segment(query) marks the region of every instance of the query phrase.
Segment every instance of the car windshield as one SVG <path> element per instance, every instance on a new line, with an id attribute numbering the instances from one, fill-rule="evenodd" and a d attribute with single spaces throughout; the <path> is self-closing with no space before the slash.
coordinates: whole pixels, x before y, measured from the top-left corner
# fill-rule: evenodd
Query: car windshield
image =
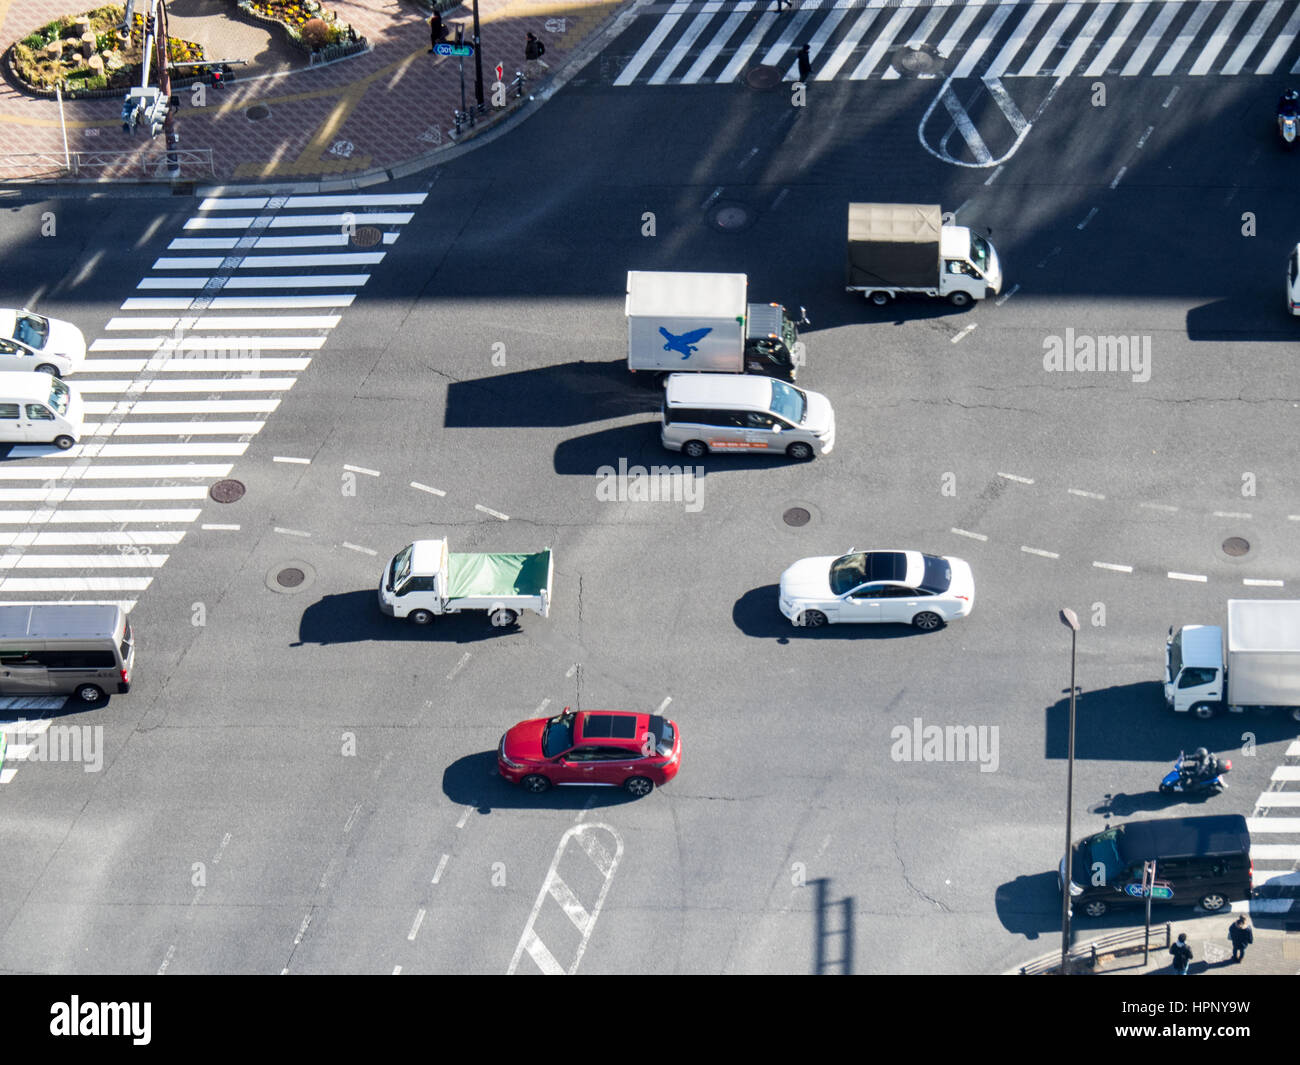
<path id="1" fill-rule="evenodd" d="M 990 259 L 990 246 L 986 240 L 975 233 L 971 233 L 971 258 L 974 264 L 982 273 L 988 270 Z"/>
<path id="2" fill-rule="evenodd" d="M 49 406 L 62 416 L 67 414 L 70 402 L 70 387 L 60 379 L 51 377 L 51 389 L 49 401 Z"/>
<path id="3" fill-rule="evenodd" d="M 1096 879 L 1094 869 L 1099 864 L 1104 868 L 1105 884 L 1117 883 L 1122 878 L 1125 867 L 1118 850 L 1119 835 L 1122 831 L 1122 825 L 1099 834 L 1088 841 L 1079 849 L 1086 852 L 1083 856 L 1088 864 L 1086 869 L 1075 875 L 1076 882 L 1081 882 L 1080 877 L 1086 877 L 1086 882 L 1091 882 Z"/>
<path id="4" fill-rule="evenodd" d="M 549 758 L 557 756 L 570 749 L 573 745 L 573 720 L 572 716 L 561 715 L 548 721 L 543 732 L 542 743 L 544 756 Z"/>
<path id="5" fill-rule="evenodd" d="M 845 594 L 866 581 L 866 554 L 861 552 L 843 556 L 832 563 L 830 573 L 830 583 L 832 594 L 837 596 Z"/>
<path id="6" fill-rule="evenodd" d="M 49 323 L 47 318 L 28 312 L 17 317 L 14 339 L 36 350 L 44 347 L 49 331 Z"/>
<path id="7" fill-rule="evenodd" d="M 391 587 L 398 592 L 405 584 L 410 575 L 414 544 L 410 544 L 395 556 L 392 567 Z"/>
<path id="8" fill-rule="evenodd" d="M 947 560 L 941 557 L 927 555 L 923 555 L 924 565 L 924 573 L 920 586 L 923 591 L 936 595 L 945 593 L 951 585 L 951 567 Z"/>
<path id="9" fill-rule="evenodd" d="M 784 382 L 773 379 L 771 383 L 772 387 L 771 412 L 794 424 L 802 423 L 806 413 L 806 394 Z"/>
<path id="10" fill-rule="evenodd" d="M 1182 629 L 1174 634 L 1169 644 L 1170 664 L 1170 679 L 1177 677 L 1182 669 L 1182 660 L 1181 649 Z"/>

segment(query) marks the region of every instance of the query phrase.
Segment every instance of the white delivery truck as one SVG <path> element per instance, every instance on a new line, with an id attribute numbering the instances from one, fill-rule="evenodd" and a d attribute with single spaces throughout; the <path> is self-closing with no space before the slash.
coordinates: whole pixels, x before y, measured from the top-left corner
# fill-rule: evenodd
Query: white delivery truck
<path id="1" fill-rule="evenodd" d="M 449 553 L 446 539 L 414 541 L 396 554 L 386 566 L 377 591 L 381 612 L 422 625 L 431 622 L 434 616 L 469 611 L 484 611 L 495 628 L 514 625 L 524 610 L 548 616 L 553 578 L 553 561 L 550 549 L 534 553 Z"/>
<path id="2" fill-rule="evenodd" d="M 863 293 L 873 304 L 883 306 L 900 293 L 914 293 L 946 299 L 959 308 L 1002 290 L 1002 273 L 997 253 L 990 242 L 967 227 L 946 223 L 939 205 L 850 203 L 848 209 L 847 271 L 846 291 Z"/>
<path id="3" fill-rule="evenodd" d="M 683 372 L 754 373 L 794 381 L 802 355 L 796 323 L 781 304 L 747 303 L 747 275 L 737 274 L 644 271 L 629 271 L 627 276 L 628 364 L 631 371 L 649 371 L 666 374 Z M 801 306 L 799 324 L 809 323 Z"/>
<path id="4" fill-rule="evenodd" d="M 1168 632 L 1164 678 L 1164 696 L 1167 705 L 1176 712 L 1189 712 L 1201 719 L 1211 718 L 1225 708 L 1229 711 L 1285 709 L 1293 719 L 1300 721 L 1300 600 L 1228 600 L 1226 642 L 1220 626 L 1188 625 Z"/>

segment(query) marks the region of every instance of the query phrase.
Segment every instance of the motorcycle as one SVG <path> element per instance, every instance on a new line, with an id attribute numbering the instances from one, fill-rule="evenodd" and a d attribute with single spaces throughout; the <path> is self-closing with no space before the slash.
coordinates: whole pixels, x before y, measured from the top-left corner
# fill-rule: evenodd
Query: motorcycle
<path id="1" fill-rule="evenodd" d="M 1181 751 L 1170 772 L 1164 777 L 1159 786 L 1159 791 L 1164 794 L 1181 793 L 1200 793 L 1217 794 L 1229 786 L 1222 776 L 1232 769 L 1231 760 L 1221 760 L 1201 748 L 1191 760 Z"/>
<path id="2" fill-rule="evenodd" d="M 1283 95 L 1279 103 L 1276 118 L 1276 122 L 1278 133 L 1284 147 L 1291 148 L 1295 146 L 1297 139 L 1300 135 L 1300 96 L 1292 90 Z"/>

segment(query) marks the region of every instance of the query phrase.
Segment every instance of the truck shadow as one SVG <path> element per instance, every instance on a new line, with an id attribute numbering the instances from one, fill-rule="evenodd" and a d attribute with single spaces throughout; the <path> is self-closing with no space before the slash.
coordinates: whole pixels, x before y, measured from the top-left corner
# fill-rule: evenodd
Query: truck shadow
<path id="1" fill-rule="evenodd" d="M 662 405 L 662 390 L 651 374 L 630 374 L 623 359 L 609 362 L 572 362 L 492 375 L 469 381 L 457 381 L 448 386 L 444 424 L 447 428 L 567 427 L 643 413 L 657 413 Z"/>
<path id="2" fill-rule="evenodd" d="M 813 628 L 794 626 L 780 611 L 778 605 L 779 585 L 767 585 L 747 592 L 738 599 L 733 608 L 733 622 L 744 635 L 762 639 L 775 639 L 782 644 L 795 640 L 843 640 L 848 639 L 867 640 L 894 639 L 935 635 L 921 632 L 909 625 L 890 623 L 829 625 Z"/>
<path id="3" fill-rule="evenodd" d="M 560 787 L 538 794 L 532 794 L 502 778 L 497 771 L 496 750 L 463 756 L 445 768 L 442 781 L 444 793 L 454 804 L 473 807 L 478 814 L 487 815 L 496 810 L 521 809 L 529 810 L 540 809 L 575 812 L 588 808 L 613 808 L 637 802 L 655 801 L 655 792 L 642 799 L 635 798 L 621 788 L 597 787 Z"/>
<path id="4" fill-rule="evenodd" d="M 482 611 L 436 617 L 430 625 L 418 626 L 406 620 L 389 617 L 379 612 L 374 589 L 366 589 L 325 596 L 305 608 L 300 623 L 298 641 L 290 646 L 313 644 L 325 645 L 376 641 L 437 642 L 466 643 L 508 638 L 520 632 L 520 625 L 501 629 L 493 628 Z"/>

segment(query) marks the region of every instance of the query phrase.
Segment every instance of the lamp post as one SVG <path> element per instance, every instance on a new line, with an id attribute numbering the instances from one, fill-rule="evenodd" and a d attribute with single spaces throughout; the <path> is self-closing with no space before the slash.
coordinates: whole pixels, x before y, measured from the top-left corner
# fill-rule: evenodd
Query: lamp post
<path id="1" fill-rule="evenodd" d="M 1076 613 L 1068 608 L 1062 608 L 1059 613 L 1060 621 L 1071 630 L 1071 670 L 1068 739 L 1065 857 L 1062 910 L 1061 974 L 1066 975 L 1070 942 L 1070 909 L 1072 878 L 1072 807 L 1073 775 L 1075 751 L 1076 692 L 1075 675 L 1077 635 L 1080 628 Z"/>
<path id="2" fill-rule="evenodd" d="M 479 1 L 473 0 L 473 40 L 475 56 L 475 92 L 477 109 L 481 111 L 484 105 L 484 88 L 481 55 Z"/>

